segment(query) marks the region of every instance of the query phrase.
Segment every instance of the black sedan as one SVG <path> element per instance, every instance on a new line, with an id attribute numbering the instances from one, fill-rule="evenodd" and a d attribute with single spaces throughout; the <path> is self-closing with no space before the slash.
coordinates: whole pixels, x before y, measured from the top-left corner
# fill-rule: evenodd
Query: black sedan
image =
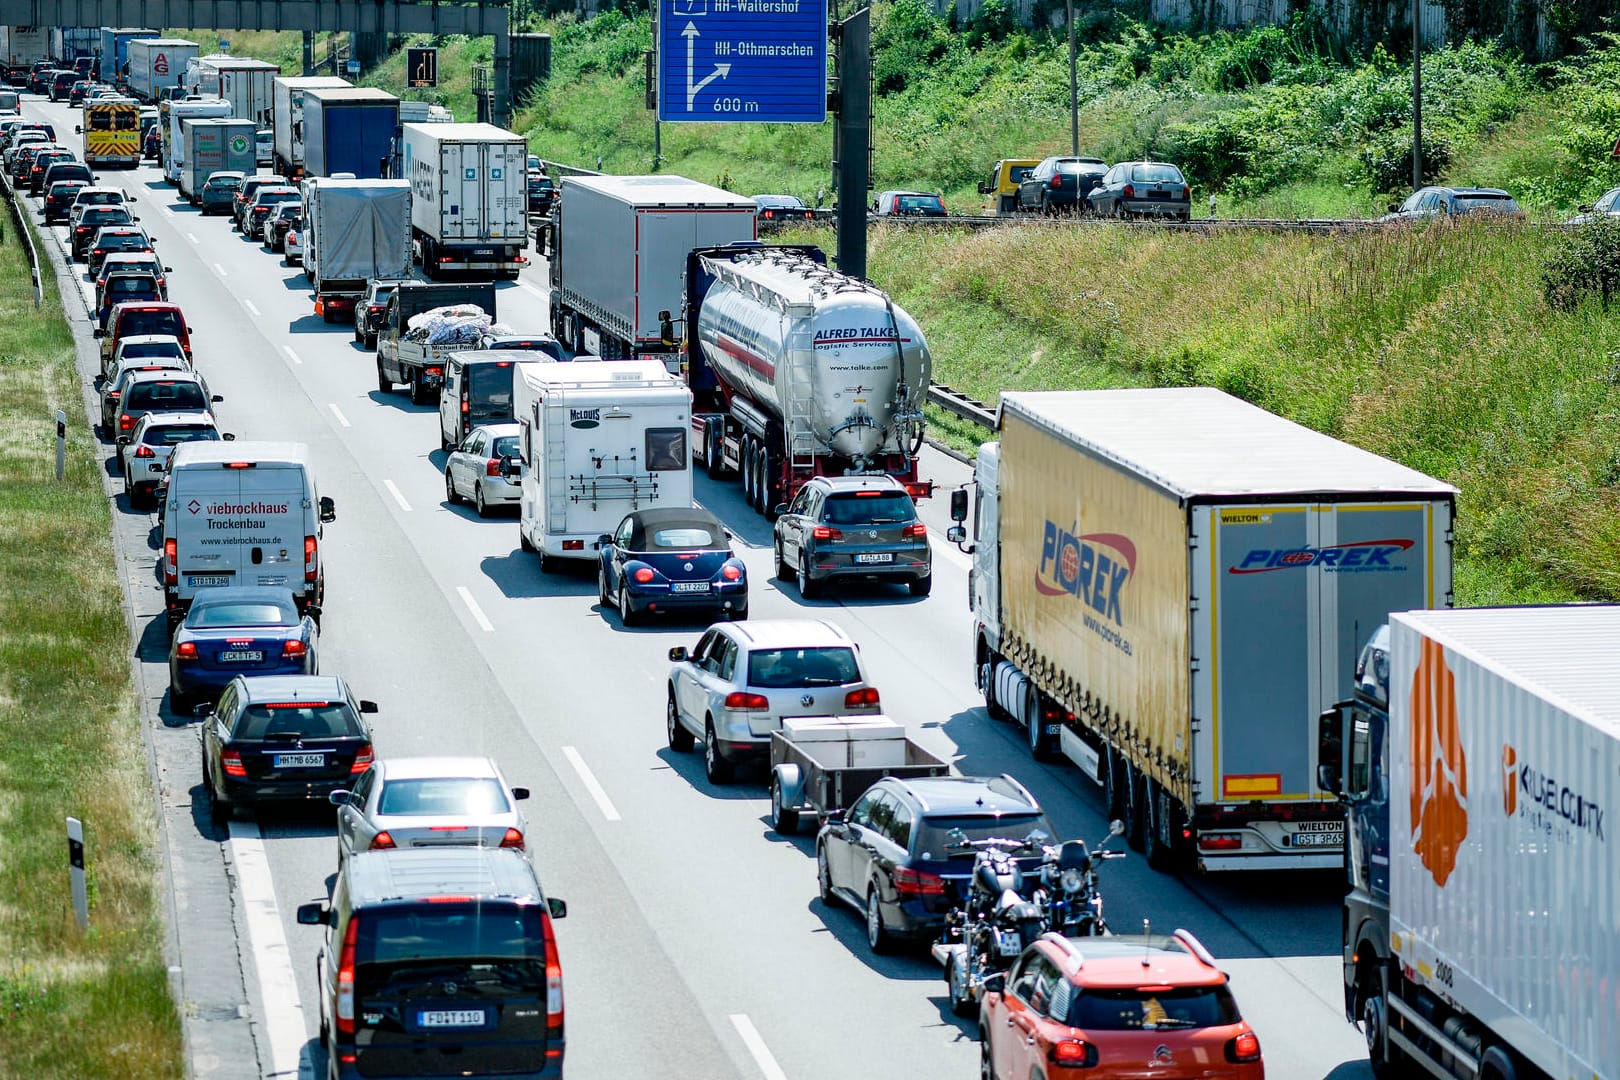
<path id="1" fill-rule="evenodd" d="M 120 303 L 144 301 L 158 302 L 165 299 L 157 276 L 146 271 L 132 270 L 107 275 L 99 290 L 100 296 L 96 311 L 97 325 L 104 330 L 112 307 Z"/>
<path id="2" fill-rule="evenodd" d="M 318 632 L 313 617 L 300 613 L 289 588 L 242 586 L 204 590 L 195 600 L 171 642 L 169 661 L 171 708 L 178 713 L 187 712 L 198 699 L 216 696 L 238 675 L 316 674 L 318 670 L 317 648 Z"/>
<path id="3" fill-rule="evenodd" d="M 690 610 L 717 611 L 733 620 L 746 619 L 748 606 L 747 581 L 744 563 L 734 555 L 725 527 L 712 514 L 697 508 L 639 510 L 626 516 L 613 535 L 599 538 L 599 594 L 602 606 L 616 605 L 626 626 L 638 624 L 646 613 Z"/>
<path id="4" fill-rule="evenodd" d="M 215 706 L 202 705 L 196 710 L 207 718 L 200 732 L 203 776 L 215 822 L 227 821 L 236 807 L 265 803 L 328 803 L 331 791 L 350 789 L 375 761 L 370 728 L 363 715 L 377 712 L 376 703 L 355 699 L 343 679 L 332 676 L 293 676 L 235 677 L 226 687 Z"/>

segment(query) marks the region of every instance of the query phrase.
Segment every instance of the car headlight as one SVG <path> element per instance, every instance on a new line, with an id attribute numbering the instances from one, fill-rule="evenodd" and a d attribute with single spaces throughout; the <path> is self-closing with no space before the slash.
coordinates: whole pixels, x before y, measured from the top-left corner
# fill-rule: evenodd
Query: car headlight
<path id="1" fill-rule="evenodd" d="M 1061 875 L 1061 886 L 1065 892 L 1075 892 L 1079 890 L 1083 882 L 1083 877 L 1080 871 L 1075 868 L 1064 869 Z"/>

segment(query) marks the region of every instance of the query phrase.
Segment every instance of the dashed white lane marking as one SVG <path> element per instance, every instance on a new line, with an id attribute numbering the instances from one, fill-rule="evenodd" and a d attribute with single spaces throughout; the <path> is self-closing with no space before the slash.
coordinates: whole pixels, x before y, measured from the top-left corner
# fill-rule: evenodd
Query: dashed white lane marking
<path id="1" fill-rule="evenodd" d="M 250 300 L 243 298 L 242 302 L 251 315 L 256 318 L 260 316 L 260 312 Z"/>
<path id="2" fill-rule="evenodd" d="M 193 233 L 187 231 L 186 235 L 189 241 L 195 244 L 199 244 L 200 242 L 199 238 Z"/>
<path id="3" fill-rule="evenodd" d="M 168 216 L 173 217 L 173 211 L 167 206 L 159 203 L 157 208 Z"/>
<path id="4" fill-rule="evenodd" d="M 383 479 L 383 485 L 403 511 L 409 512 L 411 507 L 393 481 L 389 479 Z"/>
<path id="5" fill-rule="evenodd" d="M 278 908 L 265 846 L 255 823 L 231 821 L 229 848 L 245 910 L 246 927 L 264 1013 L 264 1028 L 268 1037 L 268 1074 L 288 1077 L 299 1074 L 301 1057 L 306 1039 L 306 1027 L 290 953 Z"/>
<path id="6" fill-rule="evenodd" d="M 765 1080 L 786 1080 L 786 1075 L 775 1059 L 762 1037 L 746 1014 L 731 1014 L 729 1018 L 760 1070 Z"/>
<path id="7" fill-rule="evenodd" d="M 347 428 L 351 426 L 349 421 L 335 403 L 329 403 L 329 408 L 342 427 Z"/>
<path id="8" fill-rule="evenodd" d="M 228 273 L 221 263 L 217 262 L 213 264 L 220 277 L 228 276 Z"/>
<path id="9" fill-rule="evenodd" d="M 468 589 L 463 586 L 457 586 L 456 590 L 474 620 L 484 632 L 493 632 L 494 628 L 477 603 Z"/>
<path id="10" fill-rule="evenodd" d="M 293 364 L 298 365 L 302 363 L 302 361 L 290 346 L 283 346 L 284 350 Z"/>
<path id="11" fill-rule="evenodd" d="M 621 820 L 620 815 L 597 779 L 573 746 L 563 746 L 561 750 L 607 821 L 612 822 Z"/>

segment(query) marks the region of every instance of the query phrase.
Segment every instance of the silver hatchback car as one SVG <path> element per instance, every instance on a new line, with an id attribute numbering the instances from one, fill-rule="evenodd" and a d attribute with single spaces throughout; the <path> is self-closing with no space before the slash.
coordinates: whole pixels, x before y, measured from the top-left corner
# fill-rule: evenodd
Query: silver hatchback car
<path id="1" fill-rule="evenodd" d="M 905 583 L 913 596 L 927 596 L 931 589 L 931 553 L 926 526 L 917 516 L 915 505 L 903 484 L 889 476 L 816 477 L 803 486 L 791 504 L 778 506 L 774 540 L 776 576 L 781 582 L 796 579 L 802 599 L 815 598 L 829 580 L 857 578 Z"/>
<path id="2" fill-rule="evenodd" d="M 331 792 L 330 800 L 336 807 L 339 859 L 364 850 L 447 847 L 500 847 L 526 850 L 527 825 L 517 803 L 530 797 L 528 788 L 510 786 L 496 763 L 488 757 L 411 757 L 381 759 L 359 778 L 352 789 Z"/>
<path id="3" fill-rule="evenodd" d="M 446 501 L 453 506 L 465 499 L 471 501 L 480 517 L 486 517 L 494 506 L 516 506 L 521 500 L 521 466 L 517 476 L 508 477 L 503 473 L 502 460 L 509 457 L 519 461 L 520 425 L 508 422 L 474 427 L 464 440 L 450 451 L 445 466 Z"/>

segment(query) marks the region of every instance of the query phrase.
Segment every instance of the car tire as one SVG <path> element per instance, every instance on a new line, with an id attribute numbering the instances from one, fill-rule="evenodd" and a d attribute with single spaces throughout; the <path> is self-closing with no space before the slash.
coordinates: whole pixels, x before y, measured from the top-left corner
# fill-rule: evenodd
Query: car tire
<path id="1" fill-rule="evenodd" d="M 746 621 L 748 618 L 749 610 L 746 604 L 739 608 L 731 609 L 727 616 L 729 621 L 735 622 Z"/>
<path id="2" fill-rule="evenodd" d="M 380 355 L 377 361 L 377 371 L 378 389 L 380 393 L 389 394 L 394 392 L 394 385 L 392 380 L 385 374 Z"/>
<path id="3" fill-rule="evenodd" d="M 916 579 L 908 583 L 910 594 L 914 597 L 925 597 L 930 595 L 932 581 L 931 574 L 927 577 Z"/>
<path id="4" fill-rule="evenodd" d="M 711 717 L 705 725 L 704 754 L 705 776 L 710 783 L 717 786 L 723 786 L 730 783 L 734 774 L 734 766 L 724 759 L 720 751 L 719 743 Z"/>
<path id="5" fill-rule="evenodd" d="M 999 1080 L 993 1054 L 991 1041 L 988 1036 L 988 1032 L 981 1027 L 979 1031 L 979 1040 L 981 1048 L 980 1061 L 980 1080 Z"/>
<path id="6" fill-rule="evenodd" d="M 799 829 L 800 821 L 799 810 L 784 807 L 780 781 L 773 775 L 770 789 L 771 805 L 771 822 L 773 830 L 779 835 L 788 836 L 796 835 Z"/>
<path id="7" fill-rule="evenodd" d="M 171 712 L 180 717 L 190 717 L 193 704 L 192 696 L 180 690 L 171 679 L 169 690 L 169 703 Z"/>
<path id="8" fill-rule="evenodd" d="M 871 952 L 878 955 L 889 953 L 893 947 L 893 938 L 883 923 L 876 885 L 869 885 L 866 898 L 865 919 L 867 940 Z"/>
<path id="9" fill-rule="evenodd" d="M 449 505 L 454 506 L 460 502 L 461 498 L 455 487 L 450 467 L 447 465 L 445 469 L 446 501 Z"/>
<path id="10" fill-rule="evenodd" d="M 477 515 L 482 519 L 488 517 L 489 513 L 484 494 L 482 481 L 480 481 L 475 488 L 475 493 L 474 504 Z"/>
<path id="11" fill-rule="evenodd" d="M 598 585 L 598 598 L 599 606 L 604 609 L 613 605 L 609 593 L 606 569 L 599 563 L 597 575 Z"/>
<path id="12" fill-rule="evenodd" d="M 1053 216 L 1053 210 L 1048 198 L 1044 193 L 1041 197 L 1039 205 L 1039 213 L 1043 216 Z"/>
<path id="13" fill-rule="evenodd" d="M 617 591 L 615 605 L 619 610 L 621 622 L 625 627 L 632 627 L 640 624 L 642 620 L 641 615 L 635 611 L 634 607 L 629 598 L 626 584 L 622 580 Z"/>
<path id="14" fill-rule="evenodd" d="M 803 556 L 801 551 L 801 561 L 796 574 L 798 590 L 803 600 L 811 600 L 817 598 L 821 593 L 821 587 L 808 572 L 803 560 Z"/>
<path id="15" fill-rule="evenodd" d="M 817 873 L 819 897 L 823 903 L 830 906 L 835 902 L 836 898 L 831 879 L 830 866 L 827 855 L 825 844 L 817 844 Z"/>
<path id="16" fill-rule="evenodd" d="M 375 349 L 377 342 L 377 335 L 372 333 L 366 332 L 364 339 L 364 344 L 367 349 Z"/>
<path id="17" fill-rule="evenodd" d="M 205 786 L 209 800 L 209 813 L 210 821 L 216 825 L 227 825 L 234 814 L 234 805 L 218 796 L 213 783 L 211 769 L 205 765 Z"/>
<path id="18" fill-rule="evenodd" d="M 358 343 L 363 341 L 363 337 L 358 324 L 357 322 L 353 334 L 354 341 Z"/>
<path id="19" fill-rule="evenodd" d="M 692 750 L 694 743 L 693 735 L 680 721 L 672 687 L 667 692 L 666 707 L 666 737 L 669 748 L 674 752 L 687 753 Z"/>
<path id="20" fill-rule="evenodd" d="M 781 582 L 793 580 L 794 572 L 786 563 L 780 541 L 774 545 L 775 563 L 775 579 Z"/>
<path id="21" fill-rule="evenodd" d="M 945 973 L 950 1009 L 954 1015 L 965 1018 L 971 1016 L 976 1010 L 977 1003 L 967 991 L 964 966 L 954 955 L 947 961 Z"/>

